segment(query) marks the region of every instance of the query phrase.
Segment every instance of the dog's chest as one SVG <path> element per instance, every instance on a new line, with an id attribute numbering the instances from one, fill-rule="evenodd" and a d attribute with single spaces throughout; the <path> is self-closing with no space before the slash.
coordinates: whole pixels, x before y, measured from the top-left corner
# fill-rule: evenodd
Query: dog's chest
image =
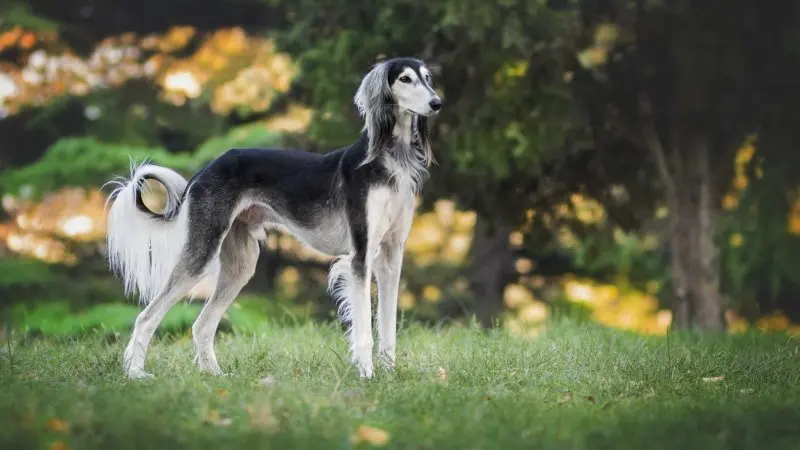
<path id="1" fill-rule="evenodd" d="M 409 189 L 399 190 L 384 186 L 371 189 L 367 196 L 366 211 L 367 209 L 367 221 L 371 239 L 379 241 L 383 240 L 384 236 L 395 231 L 405 223 L 405 217 L 413 208 L 414 199 L 413 192 Z"/>

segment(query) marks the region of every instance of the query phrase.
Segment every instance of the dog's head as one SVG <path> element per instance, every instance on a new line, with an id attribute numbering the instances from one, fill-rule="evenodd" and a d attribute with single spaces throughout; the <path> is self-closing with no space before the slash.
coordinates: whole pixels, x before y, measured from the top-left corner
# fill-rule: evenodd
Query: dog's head
<path id="1" fill-rule="evenodd" d="M 365 119 L 365 125 L 370 141 L 369 151 L 364 163 L 374 159 L 379 150 L 391 145 L 393 132 L 397 119 L 396 114 L 410 114 L 414 117 L 413 125 L 417 146 L 421 151 L 424 165 L 429 166 L 433 159 L 430 143 L 428 117 L 438 114 L 442 106 L 442 100 L 432 87 L 432 73 L 421 60 L 410 58 L 394 58 L 375 65 L 362 81 L 354 98 L 354 102 Z"/>
<path id="2" fill-rule="evenodd" d="M 433 82 L 431 72 L 422 61 L 412 58 L 395 58 L 376 64 L 364 78 L 355 96 L 354 100 L 362 116 L 367 116 L 376 108 L 397 107 L 398 112 L 406 112 L 421 116 L 432 116 L 438 113 L 442 106 L 442 100 L 432 87 Z"/>

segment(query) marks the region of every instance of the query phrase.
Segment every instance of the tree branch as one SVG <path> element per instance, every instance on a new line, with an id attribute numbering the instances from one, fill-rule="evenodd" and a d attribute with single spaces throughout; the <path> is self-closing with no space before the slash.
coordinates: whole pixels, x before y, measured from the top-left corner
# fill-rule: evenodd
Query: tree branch
<path id="1" fill-rule="evenodd" d="M 671 173 L 665 150 L 658 136 L 655 126 L 651 104 L 645 94 L 639 94 L 639 115 L 643 142 L 655 159 L 656 168 L 664 184 L 667 200 L 671 208 L 675 206 L 677 199 L 677 186 Z"/>

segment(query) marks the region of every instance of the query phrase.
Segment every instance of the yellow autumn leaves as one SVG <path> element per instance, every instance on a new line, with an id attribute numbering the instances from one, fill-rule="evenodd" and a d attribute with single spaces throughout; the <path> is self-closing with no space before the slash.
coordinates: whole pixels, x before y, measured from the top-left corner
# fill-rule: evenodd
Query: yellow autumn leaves
<path id="1" fill-rule="evenodd" d="M 2 64 L 0 73 L 0 115 L 14 114 L 27 105 L 42 105 L 61 95 L 85 95 L 101 86 L 119 86 L 132 79 L 151 79 L 161 87 L 160 99 L 179 105 L 190 99 L 203 98 L 210 102 L 211 109 L 218 114 L 228 114 L 235 109 L 261 113 L 269 108 L 277 94 L 286 92 L 298 70 L 288 55 L 276 51 L 273 42 L 268 39 L 250 36 L 240 27 L 222 29 L 203 37 L 191 26 L 174 26 L 162 34 L 152 34 L 141 37 L 131 33 L 108 37 L 100 42 L 88 58 L 81 58 L 68 50 L 51 53 L 46 47 L 38 48 L 33 45 L 44 38 L 18 28 L 0 34 L 0 49 L 14 44 L 23 50 L 22 65 Z M 191 42 L 200 39 L 198 49 L 187 57 L 176 56 L 177 51 L 187 48 Z M 51 41 L 58 36 L 50 36 Z"/>
<path id="2" fill-rule="evenodd" d="M 2 207 L 15 218 L 10 223 L 0 223 L 0 238 L 12 252 L 49 262 L 72 263 L 76 261 L 75 255 L 69 252 L 61 239 L 66 238 L 78 241 L 92 241 L 101 239 L 105 232 L 104 207 L 105 197 L 98 190 L 70 187 L 46 195 L 40 202 L 34 203 L 5 194 L 2 198 Z"/>
<path id="3" fill-rule="evenodd" d="M 729 191 L 723 196 L 722 203 L 723 209 L 727 211 L 733 211 L 738 207 L 740 198 L 743 192 L 749 186 L 749 180 L 747 176 L 747 171 L 756 151 L 755 146 L 755 138 L 751 136 L 747 138 L 737 151 L 735 155 L 734 164 L 734 176 Z M 759 179 L 763 174 L 761 168 L 757 166 L 756 175 Z"/>
<path id="4" fill-rule="evenodd" d="M 471 244 L 473 230 L 477 217 L 475 213 L 471 211 L 458 210 L 453 201 L 443 199 L 435 202 L 433 211 L 417 215 L 410 232 L 407 246 L 410 256 L 415 264 L 423 266 L 442 261 L 455 264 L 464 262 Z"/>
<path id="5" fill-rule="evenodd" d="M 293 79 L 297 72 L 297 68 L 288 55 L 276 51 L 274 43 L 267 39 L 249 36 L 239 27 L 217 30 L 204 40 L 193 54 L 186 58 L 172 60 L 169 67 L 159 76 L 159 83 L 163 86 L 165 98 L 177 104 L 181 104 L 188 99 L 205 95 L 209 97 L 212 110 L 219 114 L 228 114 L 235 109 L 253 112 L 263 112 L 269 108 L 277 94 L 287 92 Z M 171 29 L 161 41 L 176 42 L 166 48 L 177 48 L 186 43 L 195 31 L 184 26 L 177 31 Z"/>
<path id="6" fill-rule="evenodd" d="M 728 192 L 723 196 L 721 205 L 724 211 L 735 211 L 739 206 L 741 197 L 750 184 L 748 173 L 757 150 L 755 136 L 748 136 L 737 151 L 734 158 L 734 175 Z M 800 235 L 800 189 L 793 189 L 790 193 L 792 202 L 787 219 L 787 232 L 796 235 Z M 736 249 L 744 244 L 744 236 L 737 232 L 730 235 L 729 244 Z M 761 179 L 764 175 L 764 169 L 756 163 L 752 168 L 752 172 L 756 179 Z"/>
<path id="7" fill-rule="evenodd" d="M 578 61 L 583 67 L 588 69 L 604 65 L 608 60 L 608 56 L 613 47 L 618 41 L 620 33 L 617 26 L 609 23 L 605 23 L 597 26 L 594 33 L 592 44 L 587 48 L 579 52 L 577 56 Z"/>

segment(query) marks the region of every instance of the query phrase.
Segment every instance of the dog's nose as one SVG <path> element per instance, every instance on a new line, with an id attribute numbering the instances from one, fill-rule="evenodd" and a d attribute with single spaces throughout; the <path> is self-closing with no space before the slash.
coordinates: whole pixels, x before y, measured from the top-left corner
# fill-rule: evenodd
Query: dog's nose
<path id="1" fill-rule="evenodd" d="M 439 111 L 441 108 L 443 103 L 441 99 L 437 97 L 437 98 L 434 99 L 430 101 L 429 105 L 433 111 Z"/>

